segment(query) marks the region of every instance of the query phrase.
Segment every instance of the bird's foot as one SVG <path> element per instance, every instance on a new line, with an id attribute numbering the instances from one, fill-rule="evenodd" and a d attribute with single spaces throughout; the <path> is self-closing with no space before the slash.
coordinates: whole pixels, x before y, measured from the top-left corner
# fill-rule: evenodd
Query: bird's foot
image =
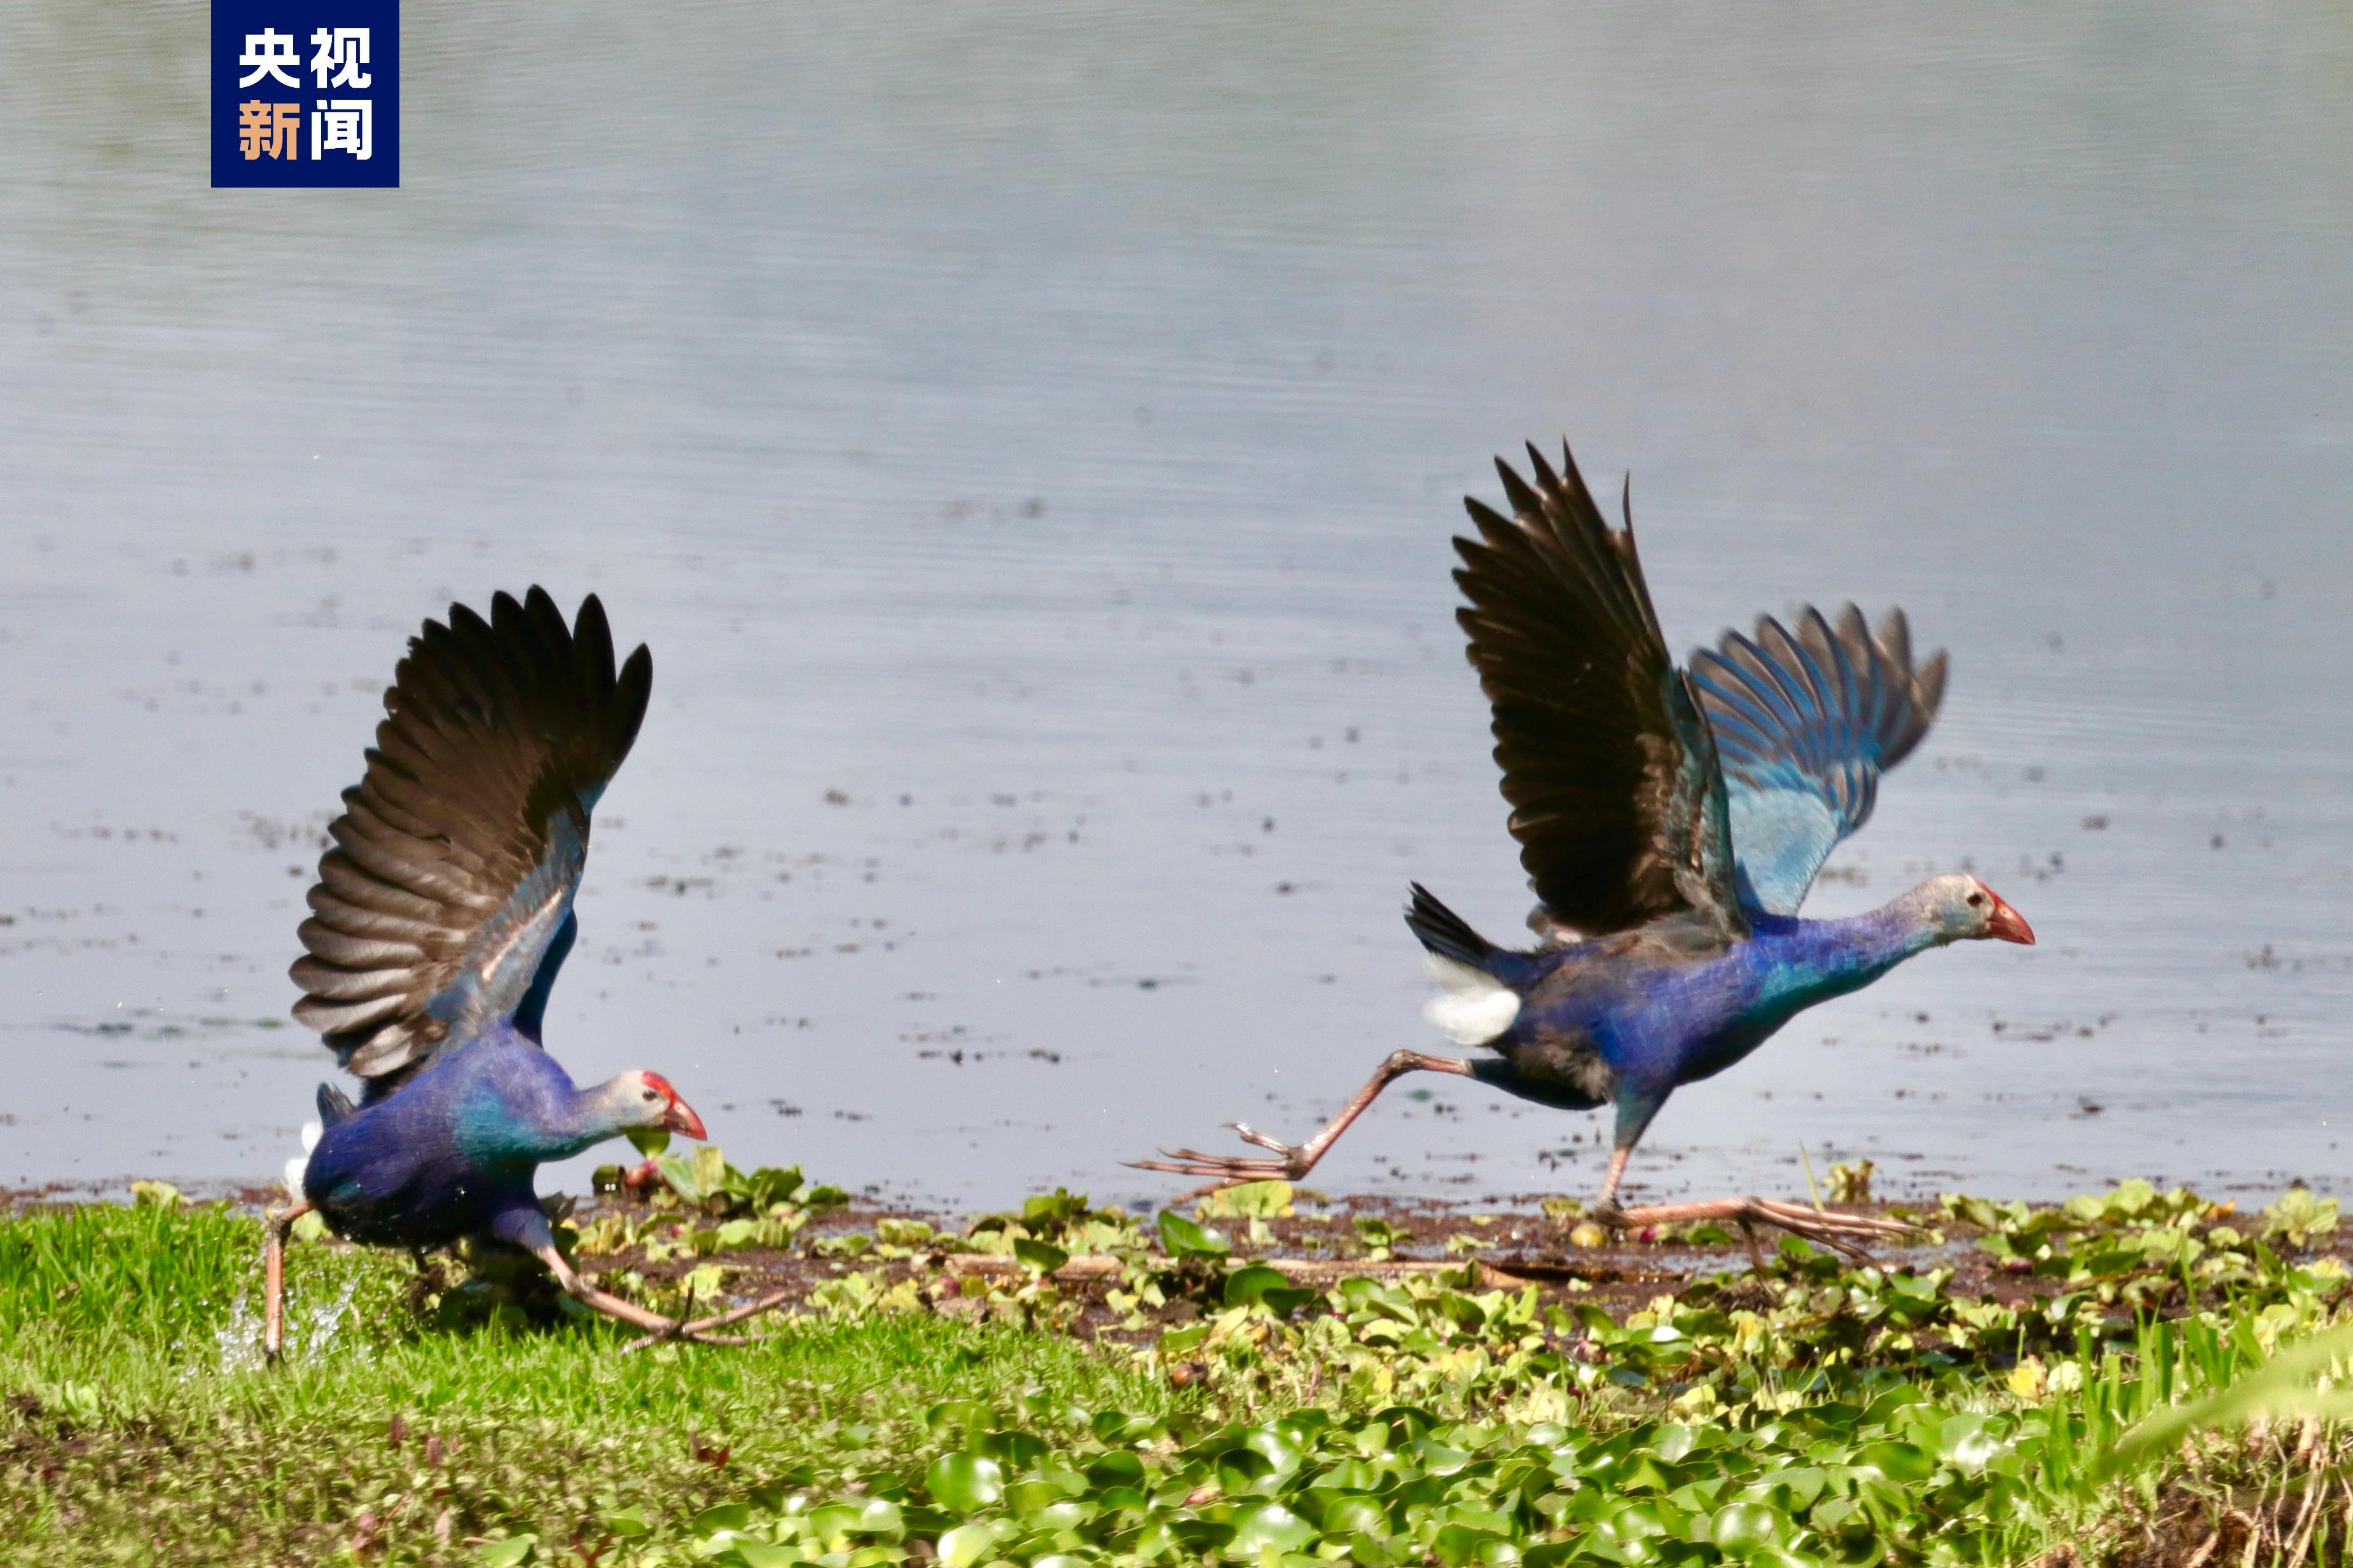
<path id="1" fill-rule="evenodd" d="M 1694 1203 L 1623 1208 L 1613 1200 L 1589 1210 L 1586 1217 L 1610 1229 L 1625 1231 L 1651 1226 L 1706 1221 L 1729 1222 L 1739 1226 L 1748 1237 L 1752 1257 L 1761 1273 L 1764 1262 L 1752 1230 L 1757 1226 L 1769 1226 L 1835 1251 L 1857 1265 L 1871 1265 L 1874 1261 L 1862 1244 L 1871 1240 L 1884 1240 L 1915 1233 L 1919 1227 L 1883 1217 L 1837 1212 L 1747 1195 Z"/>
<path id="2" fill-rule="evenodd" d="M 1271 1152 L 1275 1159 L 1234 1155 L 1220 1156 L 1191 1149 L 1163 1150 L 1161 1160 L 1129 1162 L 1130 1167 L 1211 1179 L 1201 1193 L 1252 1182 L 1277 1180 L 1294 1181 L 1303 1176 L 1314 1163 L 1314 1157 L 1302 1148 L 1288 1145 L 1241 1122 L 1226 1123 L 1245 1142 Z M 1195 1195 L 1189 1193 L 1174 1201 Z"/>
<path id="3" fill-rule="evenodd" d="M 689 1317 L 694 1304 L 691 1290 L 686 1304 L 687 1311 L 673 1319 L 607 1292 L 581 1277 L 551 1242 L 533 1249 L 563 1290 L 589 1309 L 643 1331 L 641 1337 L 624 1346 L 625 1351 L 681 1340 L 700 1343 L 726 1345 L 744 1344 L 759 1336 L 728 1335 L 712 1331 L 784 1305 L 791 1292 L 782 1289 L 737 1308 L 695 1320 Z"/>
<path id="4" fill-rule="evenodd" d="M 767 1312 L 786 1303 L 791 1293 L 788 1289 L 777 1291 L 738 1308 L 691 1321 L 681 1319 L 623 1345 L 624 1353 L 677 1340 L 713 1345 L 743 1345 L 768 1336 L 762 1335 L 723 1334 L 712 1331 Z"/>

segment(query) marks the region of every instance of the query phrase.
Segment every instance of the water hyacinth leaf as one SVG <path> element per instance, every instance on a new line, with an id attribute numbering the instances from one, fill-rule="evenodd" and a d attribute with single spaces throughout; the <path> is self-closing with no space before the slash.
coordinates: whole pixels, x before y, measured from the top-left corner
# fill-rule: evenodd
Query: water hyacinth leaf
<path id="1" fill-rule="evenodd" d="M 1288 1477 L 1299 1468 L 1303 1458 L 1302 1446 L 1278 1428 L 1261 1426 L 1250 1432 L 1245 1439 L 1245 1447 L 1265 1459 L 1274 1474 Z"/>
<path id="2" fill-rule="evenodd" d="M 1094 1502 L 1098 1512 L 1106 1514 L 1142 1513 L 1150 1508 L 1151 1500 L 1145 1491 L 1135 1487 L 1120 1485 L 1103 1489 L 1095 1494 Z"/>
<path id="3" fill-rule="evenodd" d="M 1362 1534 L 1375 1536 L 1386 1533 L 1389 1528 L 1388 1513 L 1377 1499 L 1358 1493 L 1343 1493 L 1325 1501 L 1321 1526 L 1327 1535 Z"/>
<path id="4" fill-rule="evenodd" d="M 486 1568 L 513 1568 L 531 1560 L 537 1543 L 536 1535 L 522 1534 L 490 1542 L 480 1548 L 477 1560 Z"/>
<path id="5" fill-rule="evenodd" d="M 1210 1519 L 1195 1518 L 1170 1520 L 1166 1522 L 1167 1533 L 1184 1552 L 1198 1555 L 1215 1553 L 1227 1545 L 1234 1537 L 1236 1527 L 1230 1522 Z"/>
<path id="6" fill-rule="evenodd" d="M 1482 1550 L 1499 1542 L 1501 1538 L 1488 1531 L 1455 1523 L 1443 1526 L 1437 1532 L 1431 1550 L 1445 1568 L 1467 1568 L 1482 1560 Z"/>
<path id="7" fill-rule="evenodd" d="M 625 1136 L 644 1158 L 650 1159 L 662 1155 L 670 1148 L 670 1135 L 668 1130 L 659 1128 L 632 1128 L 626 1131 Z"/>
<path id="8" fill-rule="evenodd" d="M 1623 1541 L 1641 1541 L 1658 1537 L 1684 1535 L 1688 1519 L 1686 1512 L 1663 1498 L 1651 1498 L 1629 1505 L 1609 1519 L 1608 1528 Z"/>
<path id="9" fill-rule="evenodd" d="M 1317 1538 L 1316 1528 L 1281 1504 L 1270 1501 L 1237 1512 L 1230 1521 L 1234 1530 L 1228 1547 L 1230 1553 L 1252 1559 L 1270 1548 L 1276 1552 L 1300 1552 Z"/>
<path id="10" fill-rule="evenodd" d="M 974 1451 L 978 1455 L 1019 1468 L 1034 1465 L 1044 1456 L 1045 1447 L 1041 1439 L 1026 1431 L 1008 1429 L 987 1433 L 974 1444 Z"/>
<path id="11" fill-rule="evenodd" d="M 1902 1485 L 1925 1481 L 1935 1473 L 1936 1462 L 1934 1457 L 1913 1444 L 1892 1441 L 1883 1441 L 1865 1446 L 1855 1454 L 1852 1461 L 1856 1468 L 1876 1469 L 1890 1481 Z"/>
<path id="12" fill-rule="evenodd" d="M 1223 1235 L 1167 1210 L 1162 1210 L 1157 1217 L 1156 1226 L 1165 1249 L 1170 1257 L 1181 1259 L 1191 1257 L 1221 1258 L 1230 1252 L 1230 1245 Z"/>
<path id="13" fill-rule="evenodd" d="M 1719 1549 L 1730 1552 L 1741 1552 L 1777 1542 L 1786 1531 L 1787 1520 L 1777 1510 L 1758 1502 L 1732 1503 L 1717 1510 L 1710 1526 L 1710 1538 Z"/>
<path id="14" fill-rule="evenodd" d="M 1096 1438 L 1104 1444 L 1118 1444 L 1140 1441 L 1156 1435 L 1161 1425 L 1152 1416 L 1114 1410 L 1096 1412 L 1089 1425 Z"/>
<path id="15" fill-rule="evenodd" d="M 1268 1290 L 1283 1289 L 1289 1283 L 1281 1272 L 1264 1263 L 1252 1263 L 1237 1269 L 1226 1277 L 1223 1296 L 1226 1306 L 1240 1306 L 1256 1303 Z"/>
<path id="16" fill-rule="evenodd" d="M 1695 1439 L 1693 1428 L 1681 1425 L 1668 1425 L 1657 1428 L 1649 1447 L 1651 1454 L 1660 1460 L 1671 1463 L 1681 1460 L 1691 1453 Z"/>
<path id="17" fill-rule="evenodd" d="M 1025 1200 L 1021 1213 L 1024 1223 L 1034 1230 L 1041 1228 L 1061 1228 L 1086 1217 L 1090 1210 L 1090 1200 L 1086 1194 L 1071 1193 L 1066 1189 L 1058 1187 L 1053 1194 L 1034 1194 Z"/>
<path id="18" fill-rule="evenodd" d="M 941 1456 L 931 1464 L 925 1475 L 926 1489 L 942 1506 L 970 1513 L 996 1502 L 1003 1494 L 1002 1469 L 996 1460 L 971 1453 L 954 1453 Z"/>
<path id="19" fill-rule="evenodd" d="M 852 1533 L 859 1529 L 862 1510 L 859 1506 L 844 1503 L 831 1503 L 812 1510 L 805 1516 L 810 1531 L 831 1552 L 845 1549 Z"/>
<path id="20" fill-rule="evenodd" d="M 1134 1454 L 1121 1449 L 1105 1454 L 1090 1464 L 1085 1473 L 1086 1480 L 1099 1489 L 1115 1486 L 1138 1486 L 1145 1480 L 1145 1472 L 1143 1461 Z"/>
<path id="21" fill-rule="evenodd" d="M 995 1550 L 996 1539 L 993 1532 L 986 1524 L 968 1523 L 953 1528 L 938 1538 L 937 1550 L 940 1560 L 948 1568 L 973 1568 Z"/>
<path id="22" fill-rule="evenodd" d="M 1156 1350 L 1165 1358 L 1177 1358 L 1198 1347 L 1207 1340 L 1210 1327 L 1208 1323 L 1196 1323 L 1183 1328 L 1166 1331 L 1156 1341 Z"/>
<path id="23" fill-rule="evenodd" d="M 1253 1491 L 1261 1479 L 1275 1474 L 1275 1465 L 1265 1456 L 1249 1447 L 1228 1448 L 1217 1457 L 1215 1472 L 1219 1489 L 1229 1496 Z"/>
<path id="24" fill-rule="evenodd" d="M 1040 1465 L 1035 1471 L 1033 1479 L 1056 1487 L 1066 1496 L 1078 1497 L 1088 1491 L 1089 1483 L 1085 1476 L 1080 1472 L 1054 1464 Z"/>
<path id="25" fill-rule="evenodd" d="M 1937 1428 L 1937 1450 L 1940 1458 L 1964 1470 L 1978 1471 L 2002 1451 L 2003 1443 L 1993 1432 L 1989 1419 L 1982 1415 L 1967 1414 L 1951 1416 Z"/>
<path id="26" fill-rule="evenodd" d="M 905 1523 L 902 1510 L 897 1503 L 886 1499 L 875 1499 L 867 1502 L 861 1510 L 854 1527 L 859 1533 L 886 1536 L 896 1541 L 905 1533 Z"/>
<path id="27" fill-rule="evenodd" d="M 746 1568 L 791 1568 L 804 1560 L 797 1547 L 772 1542 L 748 1536 L 740 1536 L 730 1542 L 730 1550 L 735 1559 Z"/>
<path id="28" fill-rule="evenodd" d="M 1440 1476 L 1451 1475 L 1462 1469 L 1472 1462 L 1473 1456 L 1466 1451 L 1427 1438 L 1416 1445 L 1416 1453 L 1423 1467 L 1431 1474 Z"/>
<path id="29" fill-rule="evenodd" d="M 1293 1184 L 1281 1180 L 1268 1180 L 1244 1183 L 1212 1192 L 1203 1198 L 1198 1210 L 1204 1216 L 1253 1218 L 1287 1218 L 1294 1214 Z"/>
<path id="30" fill-rule="evenodd" d="M 1293 1285 L 1280 1271 L 1265 1264 L 1253 1263 L 1236 1270 L 1226 1278 L 1223 1300 L 1229 1307 L 1263 1304 L 1279 1317 L 1288 1317 L 1293 1311 L 1318 1299 L 1318 1291 Z"/>
<path id="31" fill-rule="evenodd" d="M 1062 1268 L 1069 1261 L 1069 1254 L 1062 1248 L 1043 1241 L 1025 1237 L 1016 1239 L 1013 1245 L 1016 1256 L 1024 1266 L 1037 1275 L 1049 1276 Z"/>
<path id="32" fill-rule="evenodd" d="M 1437 1417 L 1430 1411 L 1417 1405 L 1390 1405 L 1377 1413 L 1373 1421 L 1389 1426 L 1394 1441 L 1400 1444 L 1411 1443 L 1438 1426 Z"/>
<path id="33" fill-rule="evenodd" d="M 1025 1517 L 1038 1514 L 1069 1495 L 1061 1486 L 1053 1480 L 1031 1478 L 1011 1482 L 1006 1485 L 1003 1500 L 1009 1513 Z"/>
<path id="34" fill-rule="evenodd" d="M 694 1516 L 693 1526 L 698 1533 L 709 1534 L 723 1531 L 741 1531 L 750 1524 L 750 1505 L 744 1502 L 733 1502 L 707 1508 Z"/>
<path id="35" fill-rule="evenodd" d="M 805 1180 L 799 1166 L 761 1167 L 741 1180 L 743 1199 L 751 1206 L 761 1209 L 770 1208 L 778 1204 L 791 1202 L 801 1194 L 805 1186 Z"/>
<path id="36" fill-rule="evenodd" d="M 1026 1517 L 1028 1522 L 1038 1530 L 1058 1533 L 1080 1529 L 1092 1520 L 1097 1510 L 1091 1504 L 1065 1499 L 1029 1512 Z"/>
<path id="37" fill-rule="evenodd" d="M 1825 1489 L 1829 1479 L 1826 1471 L 1818 1466 L 1789 1467 L 1768 1474 L 1774 1489 L 1787 1498 L 1786 1507 L 1792 1512 L 1801 1512 L 1810 1508 Z"/>
<path id="38" fill-rule="evenodd" d="M 666 1153 L 657 1160 L 657 1168 L 664 1182 L 676 1195 L 689 1204 L 701 1204 L 705 1198 L 722 1192 L 728 1170 L 723 1154 L 717 1147 L 704 1143 L 685 1154 Z"/>
<path id="39" fill-rule="evenodd" d="M 927 1408 L 924 1418 L 927 1427 L 934 1436 L 944 1437 L 970 1436 L 976 1437 L 992 1423 L 995 1414 L 987 1406 L 974 1400 L 960 1399 L 942 1402 Z"/>

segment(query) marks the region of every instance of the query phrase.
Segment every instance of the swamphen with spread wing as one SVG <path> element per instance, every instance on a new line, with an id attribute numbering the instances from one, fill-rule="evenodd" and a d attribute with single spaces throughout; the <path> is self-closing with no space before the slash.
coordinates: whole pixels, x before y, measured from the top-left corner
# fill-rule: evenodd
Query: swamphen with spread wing
<path id="1" fill-rule="evenodd" d="M 1272 1159 L 1176 1151 L 1143 1166 L 1231 1183 L 1303 1176 L 1389 1082 L 1413 1070 L 1461 1074 L 1546 1106 L 1615 1109 L 1614 1148 L 1592 1217 L 1613 1227 L 1715 1218 L 1773 1226 L 1859 1256 L 1861 1239 L 1901 1226 L 1747 1196 L 1626 1209 L 1617 1194 L 1630 1152 L 1672 1090 L 1736 1064 L 1802 1009 L 1866 985 L 1908 957 L 1963 939 L 2035 940 L 2025 921 L 1972 875 L 1937 876 L 1867 915 L 1823 921 L 1797 918 L 1799 906 L 1830 850 L 1869 818 L 1880 773 L 1909 753 L 1929 729 L 1944 688 L 1945 656 L 1915 665 L 1902 612 L 1890 612 L 1874 634 L 1851 605 L 1834 623 L 1808 608 L 1790 630 L 1766 617 L 1753 638 L 1731 632 L 1682 671 L 1669 658 L 1631 537 L 1607 525 L 1567 451 L 1558 474 L 1530 447 L 1534 485 L 1498 461 L 1513 519 L 1466 500 L 1479 539 L 1457 539 L 1469 654 L 1489 699 L 1511 828 L 1540 902 L 1530 922 L 1546 941 L 1533 952 L 1496 948 L 1417 884 L 1407 917 L 1442 989 L 1428 1014 L 1454 1041 L 1497 1053 L 1469 1060 L 1398 1050 L 1316 1137 L 1295 1148 L 1238 1123 L 1234 1130 Z"/>
<path id="2" fill-rule="evenodd" d="M 318 1090 L 322 1131 L 301 1173 L 301 1202 L 270 1225 L 266 1257 L 265 1350 L 279 1352 L 283 1238 L 293 1219 L 314 1208 L 335 1233 L 354 1242 L 424 1249 L 473 1237 L 508 1244 L 537 1256 L 566 1292 L 598 1310 L 659 1335 L 701 1338 L 782 1298 L 683 1324 L 613 1297 L 581 1279 L 559 1252 L 533 1186 L 535 1168 L 632 1130 L 661 1129 L 704 1137 L 702 1121 L 659 1074 L 636 1070 L 581 1089 L 541 1046 L 542 1022 L 552 985 L 577 935 L 573 906 L 585 867 L 593 808 L 634 742 L 649 698 L 652 659 L 642 645 L 618 668 L 602 605 L 591 595 L 569 627 L 548 594 L 533 586 L 522 602 L 497 594 L 489 619 L 453 605 L 447 625 L 428 620 L 398 667 L 361 784 L 345 792 L 299 935 L 309 952 L 290 971 L 304 995 L 293 1011 L 363 1083 L 358 1105 L 329 1084 Z"/>

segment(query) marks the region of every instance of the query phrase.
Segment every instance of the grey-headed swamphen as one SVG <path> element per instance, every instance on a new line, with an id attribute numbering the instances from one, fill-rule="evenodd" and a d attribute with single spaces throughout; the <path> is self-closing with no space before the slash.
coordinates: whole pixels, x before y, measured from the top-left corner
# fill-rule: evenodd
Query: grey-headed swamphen
<path id="1" fill-rule="evenodd" d="M 573 906 L 584 870 L 594 806 L 633 745 L 649 698 L 652 659 L 642 645 L 618 668 L 603 606 L 590 595 L 569 627 L 549 595 L 533 586 L 521 603 L 501 592 L 488 618 L 453 605 L 446 625 L 428 620 L 397 668 L 362 783 L 345 792 L 299 935 L 308 953 L 290 971 L 304 994 L 293 1010 L 363 1084 L 358 1105 L 330 1084 L 319 1088 L 320 1135 L 300 1173 L 300 1202 L 269 1224 L 266 1254 L 265 1352 L 274 1359 L 280 1347 L 283 1241 L 294 1219 L 314 1208 L 332 1232 L 353 1242 L 422 1250 L 469 1239 L 507 1244 L 537 1257 L 568 1294 L 597 1310 L 659 1335 L 725 1342 L 711 1331 L 777 1304 L 779 1296 L 687 1324 L 615 1298 L 581 1279 L 559 1251 L 533 1186 L 536 1167 L 636 1129 L 704 1137 L 704 1124 L 659 1074 L 635 1070 L 582 1089 L 542 1047 L 542 1022 L 551 988 L 578 931 Z"/>
<path id="2" fill-rule="evenodd" d="M 1615 1110 L 1614 1147 L 1591 1218 L 1615 1228 L 1715 1218 L 1751 1227 L 1770 1224 L 1859 1257 L 1862 1238 L 1905 1228 L 1891 1222 L 1745 1196 L 1626 1209 L 1617 1196 L 1630 1154 L 1673 1089 L 1730 1068 L 1803 1009 L 1868 984 L 1910 956 L 1963 939 L 2034 942 L 2027 922 L 1973 875 L 1940 875 L 1866 915 L 1816 921 L 1797 913 L 1826 856 L 1871 815 L 1879 774 L 1908 754 L 1929 729 L 1945 685 L 1944 655 L 1915 665 L 1900 610 L 1871 630 L 1852 605 L 1833 622 L 1808 608 L 1789 630 L 1769 617 L 1676 668 L 1666 649 L 1631 536 L 1607 525 L 1567 451 L 1557 475 L 1531 446 L 1533 486 L 1498 460 L 1513 519 L 1466 499 L 1480 538 L 1456 540 L 1470 655 L 1489 700 L 1511 826 L 1540 903 L 1530 921 L 1545 941 L 1531 952 L 1496 948 L 1417 884 L 1406 916 L 1442 990 L 1428 1014 L 1456 1043 L 1495 1053 L 1469 1060 L 1398 1050 L 1315 1137 L 1295 1148 L 1237 1122 L 1229 1126 L 1272 1158 L 1172 1151 L 1142 1167 L 1231 1183 L 1303 1176 L 1390 1081 L 1413 1070 L 1461 1074 L 1548 1107 Z"/>

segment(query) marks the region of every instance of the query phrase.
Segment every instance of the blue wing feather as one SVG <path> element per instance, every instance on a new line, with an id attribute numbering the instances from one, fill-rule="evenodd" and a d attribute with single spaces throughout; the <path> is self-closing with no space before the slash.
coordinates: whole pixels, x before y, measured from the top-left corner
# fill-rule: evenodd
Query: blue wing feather
<path id="1" fill-rule="evenodd" d="M 568 903 L 563 919 L 538 963 L 526 992 L 513 1011 L 513 1024 L 518 1032 L 535 1043 L 541 1042 L 544 1010 L 557 974 L 576 941 L 578 927 L 576 916 L 569 908 Z"/>
<path id="2" fill-rule="evenodd" d="M 1890 611 L 1874 633 L 1851 604 L 1833 625 L 1810 606 L 1800 612 L 1795 635 L 1773 617 L 1760 617 L 1754 637 L 1727 631 L 1716 649 L 1699 651 L 1690 662 L 1692 679 L 1715 735 L 1728 794 L 1726 805 L 1741 898 L 1767 914 L 1795 915 L 1831 848 L 1867 821 L 1874 805 L 1878 777 L 1914 750 L 1933 722 L 1944 687 L 1947 663 L 1941 650 L 1915 668 L 1902 611 Z"/>

